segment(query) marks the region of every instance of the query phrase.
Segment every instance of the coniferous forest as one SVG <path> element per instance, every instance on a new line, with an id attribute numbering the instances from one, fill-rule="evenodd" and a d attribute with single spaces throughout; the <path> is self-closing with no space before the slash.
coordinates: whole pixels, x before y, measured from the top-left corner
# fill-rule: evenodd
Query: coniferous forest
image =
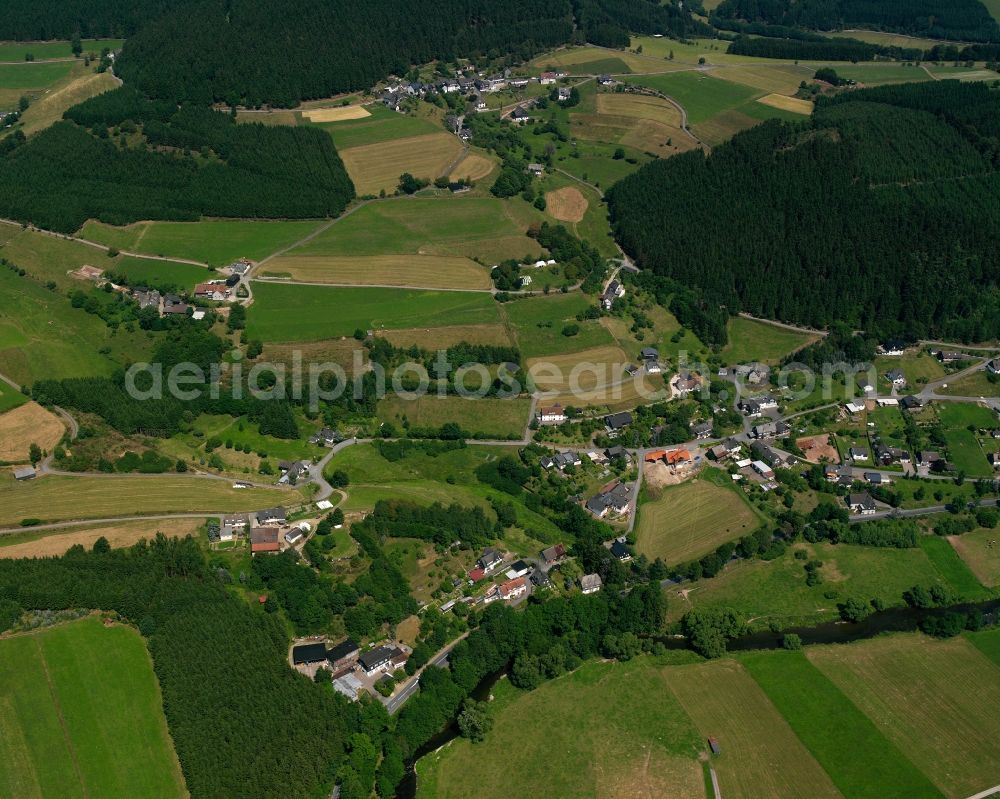
<path id="1" fill-rule="evenodd" d="M 981 340 L 1000 336 L 1000 267 L 996 258 L 1000 220 L 1000 94 L 984 85 L 946 81 L 877 88 L 823 98 L 808 123 L 771 121 L 737 136 L 707 157 L 698 151 L 651 163 L 613 187 L 607 196 L 617 238 L 643 267 L 692 287 L 728 309 L 820 327 L 840 321 L 875 332 Z"/>
<path id="2" fill-rule="evenodd" d="M 144 219 L 195 220 L 202 216 L 307 218 L 338 215 L 353 197 L 355 191 L 331 139 L 324 131 L 302 127 L 237 124 L 229 116 L 204 108 L 151 101 L 128 86 L 99 96 L 69 110 L 64 121 L 13 147 L 0 162 L 0 181 L 8 190 L 0 194 L 0 215 L 63 232 L 73 232 L 89 217 L 116 225 Z"/>

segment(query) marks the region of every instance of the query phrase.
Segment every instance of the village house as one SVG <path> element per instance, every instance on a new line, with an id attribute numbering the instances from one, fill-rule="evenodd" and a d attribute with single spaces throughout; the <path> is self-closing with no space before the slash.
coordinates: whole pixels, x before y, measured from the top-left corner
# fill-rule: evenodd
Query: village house
<path id="1" fill-rule="evenodd" d="M 616 539 L 609 548 L 612 555 L 621 562 L 626 562 L 631 561 L 632 555 L 627 546 L 622 542 Z"/>
<path id="2" fill-rule="evenodd" d="M 285 507 L 277 507 L 258 511 L 256 515 L 257 519 L 257 524 L 261 526 L 271 526 L 276 525 L 280 526 L 286 524 L 287 517 Z"/>
<path id="3" fill-rule="evenodd" d="M 477 565 L 482 569 L 485 574 L 489 574 L 503 563 L 503 557 L 498 551 L 492 548 L 487 548 L 477 561 Z"/>
<path id="4" fill-rule="evenodd" d="M 773 468 L 789 465 L 789 459 L 761 442 L 754 442 L 751 446 L 751 453 L 758 459 L 763 461 Z"/>
<path id="5" fill-rule="evenodd" d="M 297 527 L 295 527 L 285 533 L 284 538 L 285 542 L 290 546 L 295 546 L 304 539 L 304 531 Z"/>
<path id="6" fill-rule="evenodd" d="M 538 80 L 541 85 L 551 85 L 556 83 L 557 77 L 556 72 L 547 71 L 540 74 Z"/>
<path id="7" fill-rule="evenodd" d="M 621 431 L 633 422 L 633 415 L 628 410 L 604 416 L 605 429 L 608 434 L 613 437 L 617 436 Z"/>
<path id="8" fill-rule="evenodd" d="M 987 453 L 987 460 L 990 465 L 995 469 L 1000 469 L 1000 453 L 997 452 Z"/>
<path id="9" fill-rule="evenodd" d="M 184 302 L 178 295 L 168 294 L 163 296 L 163 302 L 162 315 L 186 315 L 190 306 Z"/>
<path id="10" fill-rule="evenodd" d="M 567 87 L 559 87 L 557 97 L 559 102 L 563 102 L 569 100 L 571 97 L 571 89 Z"/>
<path id="11" fill-rule="evenodd" d="M 626 449 L 620 445 L 615 445 L 604 450 L 604 455 L 606 462 L 617 460 L 620 460 L 627 465 L 631 462 L 631 457 Z"/>
<path id="12" fill-rule="evenodd" d="M 228 515 L 223 517 L 222 523 L 224 527 L 229 527 L 235 529 L 242 529 L 247 527 L 248 523 L 248 516 L 245 514 L 238 514 L 234 515 Z"/>
<path id="13" fill-rule="evenodd" d="M 849 456 L 852 461 L 867 461 L 869 457 L 867 451 L 856 447 L 851 447 L 849 450 Z"/>
<path id="14" fill-rule="evenodd" d="M 518 560 L 504 573 L 508 580 L 512 580 L 526 575 L 531 571 L 531 566 L 523 560 Z"/>
<path id="15" fill-rule="evenodd" d="M 600 74 L 597 79 L 597 83 L 601 86 L 607 86 L 614 85 L 616 82 L 610 75 L 606 74 Z"/>
<path id="16" fill-rule="evenodd" d="M 996 358 L 989 361 L 985 366 L 986 370 L 989 374 L 996 375 L 1000 375 L 1000 358 Z"/>
<path id="17" fill-rule="evenodd" d="M 366 675 L 370 677 L 380 671 L 388 673 L 395 670 L 397 661 L 402 654 L 405 665 L 405 654 L 396 647 L 382 645 L 359 656 L 358 663 Z"/>
<path id="18" fill-rule="evenodd" d="M 679 374 L 672 380 L 672 385 L 677 394 L 685 398 L 689 393 L 698 389 L 701 385 L 701 381 L 697 376 L 689 374 Z"/>
<path id="19" fill-rule="evenodd" d="M 863 475 L 865 481 L 872 485 L 881 485 L 889 482 L 890 481 L 878 472 L 865 472 Z"/>
<path id="20" fill-rule="evenodd" d="M 629 512 L 630 508 L 631 491 L 628 486 L 617 482 L 613 487 L 588 499 L 585 505 L 588 511 L 599 518 L 603 518 L 610 513 L 617 515 L 623 515 Z"/>
<path id="21" fill-rule="evenodd" d="M 617 280 L 612 280 L 608 285 L 606 289 L 601 296 L 601 304 L 607 310 L 611 309 L 616 299 L 624 296 L 625 292 L 624 286 Z"/>
<path id="22" fill-rule="evenodd" d="M 194 288 L 194 296 L 215 301 L 225 301 L 230 299 L 231 295 L 231 291 L 224 282 L 208 282 L 199 284 Z"/>
<path id="23" fill-rule="evenodd" d="M 756 425 L 751 430 L 749 434 L 752 438 L 761 439 L 773 438 L 786 435 L 790 432 L 790 426 L 785 422 L 780 420 L 775 422 L 768 422 Z"/>
<path id="24" fill-rule="evenodd" d="M 887 340 L 877 347 L 879 354 L 887 356 L 900 356 L 904 354 L 906 347 L 905 343 L 901 340 L 895 339 L 891 340 Z"/>
<path id="25" fill-rule="evenodd" d="M 773 479 L 774 473 L 770 466 L 759 459 L 752 462 L 752 469 L 765 479 Z"/>
<path id="26" fill-rule="evenodd" d="M 551 586 L 551 581 L 547 573 L 541 568 L 534 569 L 529 578 L 530 583 L 538 588 L 545 588 Z"/>
<path id="27" fill-rule="evenodd" d="M 887 379 L 892 383 L 894 387 L 900 387 L 905 386 L 907 381 L 903 370 L 899 368 L 895 368 L 886 373 Z"/>
<path id="28" fill-rule="evenodd" d="M 880 443 L 873 448 L 875 457 L 882 465 L 889 465 L 897 462 L 902 463 L 909 463 L 911 459 L 910 455 L 907 451 L 900 448 L 887 446 Z"/>
<path id="29" fill-rule="evenodd" d="M 565 451 L 552 456 L 545 456 L 540 459 L 540 464 L 542 468 L 547 469 L 556 468 L 561 472 L 568 466 L 578 466 L 582 465 L 582 461 L 578 453 L 574 451 Z"/>
<path id="30" fill-rule="evenodd" d="M 334 674 L 337 675 L 353 667 L 357 662 L 360 652 L 357 642 L 351 639 L 345 639 L 326 652 L 326 658 Z"/>
<path id="31" fill-rule="evenodd" d="M 952 363 L 964 360 L 968 357 L 963 353 L 956 351 L 937 350 L 935 356 L 940 363 Z"/>
<path id="32" fill-rule="evenodd" d="M 279 480 L 279 484 L 284 484 L 295 485 L 302 476 L 308 474 L 309 464 L 303 461 L 293 461 L 295 462 L 282 461 L 279 465 L 279 470 L 283 473 Z"/>
<path id="33" fill-rule="evenodd" d="M 141 309 L 151 308 L 159 312 L 161 300 L 161 296 L 159 292 L 155 290 L 136 289 L 132 292 L 132 296 Z"/>
<path id="34" fill-rule="evenodd" d="M 697 440 L 710 438 L 713 432 L 713 424 L 711 421 L 707 421 L 691 425 L 691 432 Z"/>
<path id="35" fill-rule="evenodd" d="M 510 119 L 516 123 L 524 123 L 530 121 L 532 118 L 531 114 L 522 106 L 518 106 L 510 113 Z"/>
<path id="36" fill-rule="evenodd" d="M 250 547 L 252 556 L 261 553 L 279 552 L 280 548 L 278 530 L 273 527 L 253 527 L 250 532 Z"/>
<path id="37" fill-rule="evenodd" d="M 547 565 L 553 565 L 559 562 L 565 557 L 566 549 L 562 543 L 558 543 L 541 551 L 541 556 Z"/>
<path id="38" fill-rule="evenodd" d="M 720 444 L 710 449 L 709 453 L 715 461 L 721 461 L 739 454 L 741 450 L 741 446 L 740 442 L 732 438 L 728 438 Z"/>
<path id="39" fill-rule="evenodd" d="M 596 593 L 600 591 L 602 587 L 602 580 L 599 574 L 593 574 L 583 575 L 580 579 L 582 593 L 586 595 Z"/>
<path id="40" fill-rule="evenodd" d="M 875 513 L 877 509 L 876 503 L 868 492 L 850 494 L 847 499 L 847 504 L 852 512 L 862 515 L 871 515 Z"/>
<path id="41" fill-rule="evenodd" d="M 566 421 L 567 419 L 563 406 L 557 403 L 551 406 L 546 406 L 540 407 L 536 413 L 537 420 L 541 423 L 560 423 Z"/>
<path id="42" fill-rule="evenodd" d="M 941 455 L 935 451 L 921 451 L 918 455 L 918 464 L 928 467 L 941 460 Z"/>
<path id="43" fill-rule="evenodd" d="M 923 401 L 917 397 L 912 395 L 904 396 L 900 401 L 900 406 L 904 409 L 910 411 L 917 411 L 923 408 Z"/>
<path id="44" fill-rule="evenodd" d="M 544 173 L 545 169 L 543 164 L 537 163 L 529 163 L 526 168 L 527 173 L 528 173 L 535 177 L 541 177 Z"/>
<path id="45" fill-rule="evenodd" d="M 525 576 L 519 576 L 500 585 L 499 589 L 500 597 L 503 601 L 512 601 L 528 593 L 528 583 Z"/>

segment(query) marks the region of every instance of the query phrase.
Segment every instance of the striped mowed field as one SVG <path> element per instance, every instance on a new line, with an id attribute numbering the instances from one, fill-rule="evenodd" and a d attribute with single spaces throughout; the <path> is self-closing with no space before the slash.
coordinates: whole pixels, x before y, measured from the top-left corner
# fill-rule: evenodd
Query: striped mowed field
<path id="1" fill-rule="evenodd" d="M 377 194 L 384 189 L 389 194 L 396 189 L 401 174 L 409 173 L 418 178 L 432 180 L 445 173 L 461 152 L 462 144 L 458 138 L 443 131 L 434 133 L 351 147 L 340 151 L 340 155 L 359 195 Z"/>
<path id="2" fill-rule="evenodd" d="M 262 276 L 276 275 L 300 282 L 313 282 L 346 285 L 376 285 L 405 287 L 467 289 L 489 291 L 491 284 L 488 270 L 468 258 L 457 256 L 391 255 L 371 256 L 315 256 L 294 255 L 275 258 L 267 263 Z"/>
<path id="3" fill-rule="evenodd" d="M 136 630 L 120 625 L 104 626 L 97 618 L 88 618 L 0 640 L 0 746 L 5 754 L 0 760 L 0 795 L 22 799 L 105 797 L 164 799 L 188 796 L 163 713 L 160 693 L 146 646 Z"/>

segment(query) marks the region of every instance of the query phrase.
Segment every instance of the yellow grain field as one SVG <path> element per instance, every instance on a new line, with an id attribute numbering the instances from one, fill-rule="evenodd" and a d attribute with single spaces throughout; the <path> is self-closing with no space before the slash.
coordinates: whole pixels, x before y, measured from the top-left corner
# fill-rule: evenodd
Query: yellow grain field
<path id="1" fill-rule="evenodd" d="M 461 343 L 510 346 L 512 342 L 506 327 L 499 324 L 486 324 L 482 325 L 449 326 L 433 328 L 422 328 L 380 331 L 378 335 L 394 345 L 400 347 L 416 346 L 425 349 L 432 350 L 449 347 Z"/>
<path id="2" fill-rule="evenodd" d="M 729 67 L 720 67 L 709 72 L 710 76 L 757 89 L 762 91 L 790 95 L 797 91 L 802 80 L 812 79 L 814 68 L 791 64 L 768 65 L 764 64 L 744 64 L 739 66 Z"/>
<path id="3" fill-rule="evenodd" d="M 493 171 L 495 164 L 490 158 L 475 152 L 469 152 L 457 165 L 449 177 L 452 181 L 465 180 L 477 181 L 486 177 Z"/>
<path id="4" fill-rule="evenodd" d="M 104 537 L 113 548 L 128 547 L 142 539 L 151 540 L 158 532 L 170 537 L 181 537 L 196 533 L 202 521 L 197 519 L 165 519 L 161 520 L 147 520 L 107 525 L 100 525 L 56 530 L 50 534 L 38 533 L 17 534 L 9 537 L 0 537 L 0 558 L 21 558 L 61 556 L 72 547 L 78 544 L 89 550 L 98 538 Z"/>
<path id="5" fill-rule="evenodd" d="M 772 93 L 758 99 L 757 102 L 765 105 L 783 110 L 808 116 L 812 113 L 813 105 L 811 101 L 801 99 Z"/>
<path id="6" fill-rule="evenodd" d="M 29 402 L 0 415 L 0 461 L 9 462 L 20 462 L 28 459 L 31 444 L 35 442 L 42 450 L 49 451 L 60 441 L 65 429 L 63 423 L 58 417 L 35 402 Z"/>
<path id="7" fill-rule="evenodd" d="M 401 173 L 409 173 L 418 178 L 432 180 L 445 173 L 462 150 L 459 138 L 443 132 L 398 139 L 345 149 L 339 153 L 359 195 L 377 194 L 384 189 L 388 194 L 396 190 Z"/>
<path id="8" fill-rule="evenodd" d="M 353 256 L 288 256 L 276 258 L 267 263 L 263 276 L 276 275 L 297 281 L 349 285 L 355 285 L 489 290 L 491 283 L 487 270 L 470 259 L 458 256 L 403 255 Z"/>
<path id="9" fill-rule="evenodd" d="M 538 389 L 542 391 L 572 391 L 577 386 L 583 391 L 588 392 L 620 381 L 625 367 L 629 362 L 628 357 L 622 349 L 615 345 L 607 345 L 572 353 L 559 354 L 529 359 L 527 363 L 528 373 Z"/>
<path id="10" fill-rule="evenodd" d="M 308 120 L 315 123 L 326 123 L 350 120 L 359 119 L 371 116 L 370 112 L 362 106 L 358 105 L 350 105 L 333 108 L 321 108 L 305 110 L 301 112 L 302 116 Z"/>
<path id="11" fill-rule="evenodd" d="M 582 221 L 588 206 L 588 201 L 576 187 L 569 186 L 545 193 L 546 211 L 557 220 L 577 223 Z"/>
<path id="12" fill-rule="evenodd" d="M 639 95 L 611 94 L 603 93 L 596 96 L 596 105 L 599 114 L 615 115 L 656 121 L 673 127 L 680 126 L 681 116 L 676 107 L 660 98 Z"/>

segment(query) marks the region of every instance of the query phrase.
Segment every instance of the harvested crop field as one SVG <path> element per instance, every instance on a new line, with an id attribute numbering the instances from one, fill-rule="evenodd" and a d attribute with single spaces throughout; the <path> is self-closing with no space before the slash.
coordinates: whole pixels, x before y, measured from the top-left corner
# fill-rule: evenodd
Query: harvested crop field
<path id="1" fill-rule="evenodd" d="M 451 180 L 465 180 L 478 181 L 488 176 L 494 170 L 495 164 L 489 157 L 471 151 L 460 161 L 449 176 Z"/>
<path id="2" fill-rule="evenodd" d="M 447 171 L 462 149 L 461 141 L 457 137 L 443 132 L 398 139 L 352 147 L 341 151 L 340 155 L 359 195 L 377 194 L 384 189 L 389 194 L 396 190 L 401 173 L 409 173 L 420 179 L 433 180 Z"/>
<path id="3" fill-rule="evenodd" d="M 561 221 L 576 222 L 582 221 L 588 206 L 588 201 L 577 188 L 569 186 L 545 194 L 547 212 L 556 219 Z"/>
<path id="4" fill-rule="evenodd" d="M 362 343 L 351 337 L 336 339 L 328 339 L 320 341 L 291 344 L 265 344 L 261 361 L 271 363 L 292 364 L 296 356 L 301 357 L 302 364 L 332 362 L 343 367 L 349 375 L 353 374 L 352 369 L 356 361 L 363 369 L 368 361 L 367 352 Z"/>
<path id="5" fill-rule="evenodd" d="M 396 330 L 381 330 L 378 335 L 398 347 L 406 347 L 415 346 L 430 350 L 449 347 L 461 343 L 511 346 L 511 339 L 506 327 L 500 324 L 484 324 L 482 325 L 463 325 L 429 328 L 416 328 Z"/>
<path id="6" fill-rule="evenodd" d="M 0 415 L 0 461 L 11 462 L 20 462 L 28 459 L 31 444 L 35 443 L 44 451 L 49 451 L 59 442 L 65 430 L 63 423 L 59 417 L 34 402 L 29 402 Z"/>
<path id="7" fill-rule="evenodd" d="M 44 532 L 16 534 L 9 536 L 0 537 L 0 558 L 23 558 L 60 556 L 73 546 L 80 545 L 89 550 L 98 538 L 104 537 L 114 549 L 131 546 L 142 539 L 151 540 L 158 532 L 170 537 L 180 537 L 196 533 L 202 521 L 197 519 L 165 519 L 137 521 L 116 524 L 54 530 L 49 535 Z"/>
<path id="8" fill-rule="evenodd" d="M 810 101 L 773 93 L 757 99 L 757 102 L 765 105 L 794 113 L 802 114 L 807 116 L 811 114 L 813 109 L 813 103 Z"/>
<path id="9" fill-rule="evenodd" d="M 389 255 L 373 256 L 306 256 L 296 255 L 279 257 L 268 261 L 262 276 L 287 277 L 295 281 L 325 283 L 344 285 L 375 285 L 422 288 L 480 289 L 489 290 L 492 284 L 487 270 L 468 258 L 456 256 Z"/>
<path id="10" fill-rule="evenodd" d="M 301 112 L 302 117 L 314 123 L 326 123 L 365 118 L 371 116 L 370 112 L 362 106 L 358 105 L 350 105 L 333 108 L 322 108 L 305 110 Z"/>
<path id="11" fill-rule="evenodd" d="M 616 345 L 608 345 L 570 353 L 566 353 L 530 359 L 527 363 L 528 371 L 537 388 L 543 391 L 574 391 L 578 388 L 586 392 L 620 381 L 628 358 L 624 351 Z"/>
<path id="12" fill-rule="evenodd" d="M 796 445 L 803 451 L 805 459 L 811 463 L 820 463 L 824 461 L 832 463 L 838 463 L 840 459 L 837 449 L 831 442 L 828 434 L 813 436 L 796 439 Z"/>
<path id="13" fill-rule="evenodd" d="M 704 737 L 713 736 L 721 742 L 722 754 L 711 761 L 719 777 L 721 792 L 724 797 L 803 797 L 837 799 L 842 796 L 828 776 L 798 738 L 772 703 L 741 664 L 730 661 L 719 661 L 700 665 L 668 669 L 665 673 L 665 682 Z"/>
<path id="14" fill-rule="evenodd" d="M 1000 668 L 964 638 L 937 640 L 916 634 L 878 638 L 849 646 L 827 646 L 808 649 L 808 657 L 897 747 L 949 797 L 965 797 L 996 784 L 1000 769 L 1000 749 L 995 745 L 1000 736 Z"/>
<path id="15" fill-rule="evenodd" d="M 655 498 L 640 504 L 636 528 L 636 550 L 650 559 L 661 558 L 669 565 L 676 565 L 708 554 L 724 543 L 737 539 L 754 531 L 758 525 L 758 518 L 736 490 L 719 487 L 703 477 L 676 487 L 665 489 Z"/>
<path id="16" fill-rule="evenodd" d="M 656 121 L 672 127 L 679 127 L 681 122 L 681 114 L 674 105 L 657 97 L 634 95 L 601 93 L 596 96 L 596 106 L 599 114 L 623 116 Z"/>

